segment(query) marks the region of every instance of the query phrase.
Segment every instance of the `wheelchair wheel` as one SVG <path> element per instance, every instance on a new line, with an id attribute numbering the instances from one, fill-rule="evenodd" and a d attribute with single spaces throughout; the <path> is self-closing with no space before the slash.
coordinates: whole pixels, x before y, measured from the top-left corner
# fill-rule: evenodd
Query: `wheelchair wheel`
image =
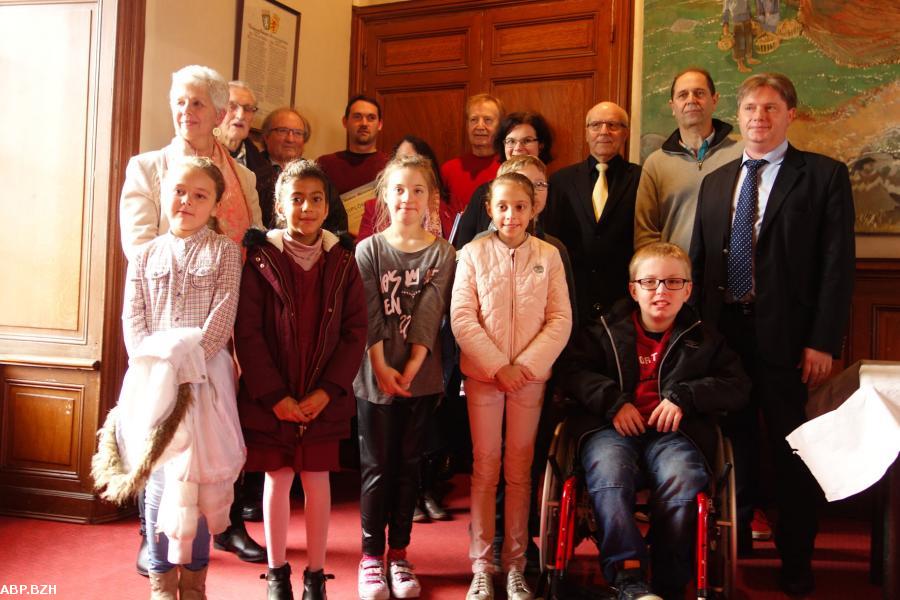
<path id="1" fill-rule="evenodd" d="M 708 569 L 709 594 L 704 597 L 723 598 L 732 598 L 737 574 L 737 521 L 734 460 L 731 442 L 720 435 L 715 468 L 717 476 L 724 474 L 724 481 L 721 481 L 714 499 L 708 526 Z"/>
<path id="2" fill-rule="evenodd" d="M 551 445 L 542 488 L 540 526 L 540 546 L 541 575 L 536 596 L 547 600 L 559 598 L 561 581 L 571 549 L 560 554 L 560 532 L 567 536 L 563 544 L 564 548 L 571 545 L 576 513 L 576 494 L 577 482 L 570 477 L 575 465 L 577 440 L 567 439 L 565 422 L 558 424 Z M 564 489 L 567 490 L 564 501 Z"/>

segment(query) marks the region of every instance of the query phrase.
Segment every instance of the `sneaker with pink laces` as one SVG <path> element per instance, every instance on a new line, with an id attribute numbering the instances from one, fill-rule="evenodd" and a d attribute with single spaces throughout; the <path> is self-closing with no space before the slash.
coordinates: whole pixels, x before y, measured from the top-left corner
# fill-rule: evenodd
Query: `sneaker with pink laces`
<path id="1" fill-rule="evenodd" d="M 402 599 L 411 598 L 419 598 L 421 591 L 421 586 L 415 574 L 413 565 L 404 559 L 396 559 L 390 561 L 389 569 L 390 571 L 390 588 L 394 598 Z"/>
<path id="2" fill-rule="evenodd" d="M 360 600 L 389 600 L 390 594 L 385 575 L 383 561 L 379 558 L 367 556 L 363 556 L 358 568 L 358 592 Z"/>

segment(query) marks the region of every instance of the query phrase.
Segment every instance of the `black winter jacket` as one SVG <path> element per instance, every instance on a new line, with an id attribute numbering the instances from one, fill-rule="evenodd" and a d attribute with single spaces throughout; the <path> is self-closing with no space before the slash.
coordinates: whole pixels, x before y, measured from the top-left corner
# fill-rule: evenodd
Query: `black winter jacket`
<path id="1" fill-rule="evenodd" d="M 742 408 L 749 400 L 750 381 L 744 372 L 737 354 L 727 347 L 722 336 L 701 322 L 692 308 L 685 305 L 677 315 L 670 341 L 659 364 L 659 395 L 677 404 L 684 413 L 679 430 L 693 441 L 711 465 L 715 456 L 717 415 Z M 637 305 L 630 297 L 616 303 L 607 315 L 582 327 L 575 335 L 560 360 L 556 378 L 566 394 L 578 403 L 569 422 L 575 424 L 573 433 L 579 440 L 579 446 L 588 434 L 610 426 L 613 418 L 624 403 L 633 402 L 639 374 L 634 324 L 631 316 Z"/>

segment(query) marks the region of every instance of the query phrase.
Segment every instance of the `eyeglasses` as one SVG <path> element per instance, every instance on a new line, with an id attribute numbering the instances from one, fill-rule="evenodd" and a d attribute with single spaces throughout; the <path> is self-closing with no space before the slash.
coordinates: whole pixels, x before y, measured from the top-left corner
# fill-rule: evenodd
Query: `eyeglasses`
<path id="1" fill-rule="evenodd" d="M 681 278 L 669 278 L 665 279 L 651 278 L 642 278 L 644 279 L 632 280 L 631 283 L 637 283 L 643 290 L 656 291 L 661 283 L 669 290 L 674 291 L 683 289 L 686 283 L 692 280 Z"/>
<path id="2" fill-rule="evenodd" d="M 233 102 L 229 102 L 228 105 L 229 110 L 236 113 L 238 109 L 241 108 L 247 113 L 254 114 L 260 109 L 256 106 L 251 104 L 241 104 Z"/>
<path id="3" fill-rule="evenodd" d="M 586 126 L 589 130 L 595 133 L 600 133 L 605 125 L 609 133 L 615 133 L 623 129 L 627 129 L 628 125 L 622 122 L 610 121 L 592 121 L 586 124 Z"/>
<path id="4" fill-rule="evenodd" d="M 307 134 L 304 130 L 300 129 L 296 129 L 284 127 L 276 127 L 269 130 L 273 133 L 275 133 L 282 137 L 286 137 L 290 134 L 292 134 L 296 137 L 303 137 Z"/>
<path id="5" fill-rule="evenodd" d="M 521 145 L 525 146 L 539 142 L 538 138 L 534 137 L 527 137 L 519 139 L 511 138 L 506 138 L 503 143 L 505 147 L 514 147 L 521 144 Z"/>
<path id="6" fill-rule="evenodd" d="M 548 182 L 544 181 L 536 181 L 538 182 L 533 182 L 534 189 L 535 188 L 539 191 L 547 191 L 549 186 Z"/>

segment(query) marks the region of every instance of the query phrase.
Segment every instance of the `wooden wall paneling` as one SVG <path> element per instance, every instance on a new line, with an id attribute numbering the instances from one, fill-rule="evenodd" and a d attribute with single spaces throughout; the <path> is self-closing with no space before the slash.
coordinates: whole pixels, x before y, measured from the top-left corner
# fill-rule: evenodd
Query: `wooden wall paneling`
<path id="1" fill-rule="evenodd" d="M 900 360 L 900 297 L 900 260 L 880 259 L 858 259 L 853 298 L 847 352 L 847 366 L 862 359 L 885 360 Z"/>
<path id="2" fill-rule="evenodd" d="M 21 82 L 23 74 L 30 74 L 31 84 L 6 86 L 12 105 L 22 107 L 17 119 L 8 119 L 5 138 L 18 141 L 15 147 L 6 145 L 0 156 L 0 178 L 4 183 L 4 196 L 13 200 L 0 203 L 0 218 L 12 239 L 0 247 L 0 280 L 4 289 L 17 292 L 0 294 L 0 333 L 27 339 L 60 338 L 79 342 L 85 338 L 84 269 L 87 263 L 90 238 L 85 226 L 85 194 L 90 192 L 87 184 L 90 147 L 83 142 L 95 125 L 90 123 L 92 42 L 95 36 L 96 14 L 92 4 L 74 4 L 62 7 L 34 6 L 8 6 L 0 9 L 0 44 L 17 57 L 15 61 L 0 61 L 0 80 Z M 33 29 L 22 23 L 41 23 L 42 36 L 35 36 Z M 59 98 L 66 98 L 65 109 L 60 111 Z M 45 44 L 46 39 L 54 39 L 58 45 Z M 22 118 L 32 114 L 42 118 Z"/>
<path id="3" fill-rule="evenodd" d="M 83 411 L 84 384 L 64 385 L 47 383 L 43 381 L 6 379 L 4 383 L 6 388 L 3 419 L 5 433 L 0 451 L 0 468 L 9 471 L 55 473 L 72 477 L 77 476 L 77 443 Z"/>
<path id="4" fill-rule="evenodd" d="M 873 317 L 874 333 L 873 338 L 874 354 L 880 360 L 900 361 L 900 298 L 896 298 L 898 302 L 891 306 L 877 305 L 873 306 L 874 312 Z"/>
<path id="5" fill-rule="evenodd" d="M 24 157 L 16 177 L 16 195 L 4 194 L 0 200 L 0 212 L 24 213 L 16 218 L 36 220 L 4 250 L 16 253 L 28 272 L 3 272 L 3 284 L 17 311 L 30 316 L 27 326 L 0 324 L 0 513 L 33 516 L 80 522 L 98 522 L 118 517 L 123 510 L 99 500 L 93 492 L 89 464 L 96 445 L 95 434 L 116 398 L 125 366 L 120 317 L 125 263 L 119 243 L 117 203 L 127 161 L 138 149 L 145 1 L 102 0 L 63 3 L 37 0 L 20 6 L 0 5 L 0 27 L 32 31 L 30 24 L 41 23 L 40 52 L 48 52 L 53 58 L 31 67 L 31 52 L 13 36 L 0 35 L 0 53 L 9 58 L 2 66 L 15 73 L 17 99 L 34 98 L 34 104 L 14 104 L 19 118 L 29 126 L 24 148 L 20 136 L 6 136 L 0 144 L 0 171 L 12 163 L 4 158 L 11 151 Z M 58 315 L 33 308 L 49 301 L 75 311 L 77 328 L 61 330 Z M 53 264 L 40 261 L 50 250 L 65 255 Z M 52 226 L 62 218 L 67 233 L 58 236 Z M 67 271 L 57 282 L 44 282 L 62 268 Z M 70 185 L 58 192 L 60 171 Z M 43 94 L 53 101 L 50 119 Z M 54 161 L 64 160 L 68 169 L 61 171 Z M 48 140 L 68 139 L 61 147 Z"/>

